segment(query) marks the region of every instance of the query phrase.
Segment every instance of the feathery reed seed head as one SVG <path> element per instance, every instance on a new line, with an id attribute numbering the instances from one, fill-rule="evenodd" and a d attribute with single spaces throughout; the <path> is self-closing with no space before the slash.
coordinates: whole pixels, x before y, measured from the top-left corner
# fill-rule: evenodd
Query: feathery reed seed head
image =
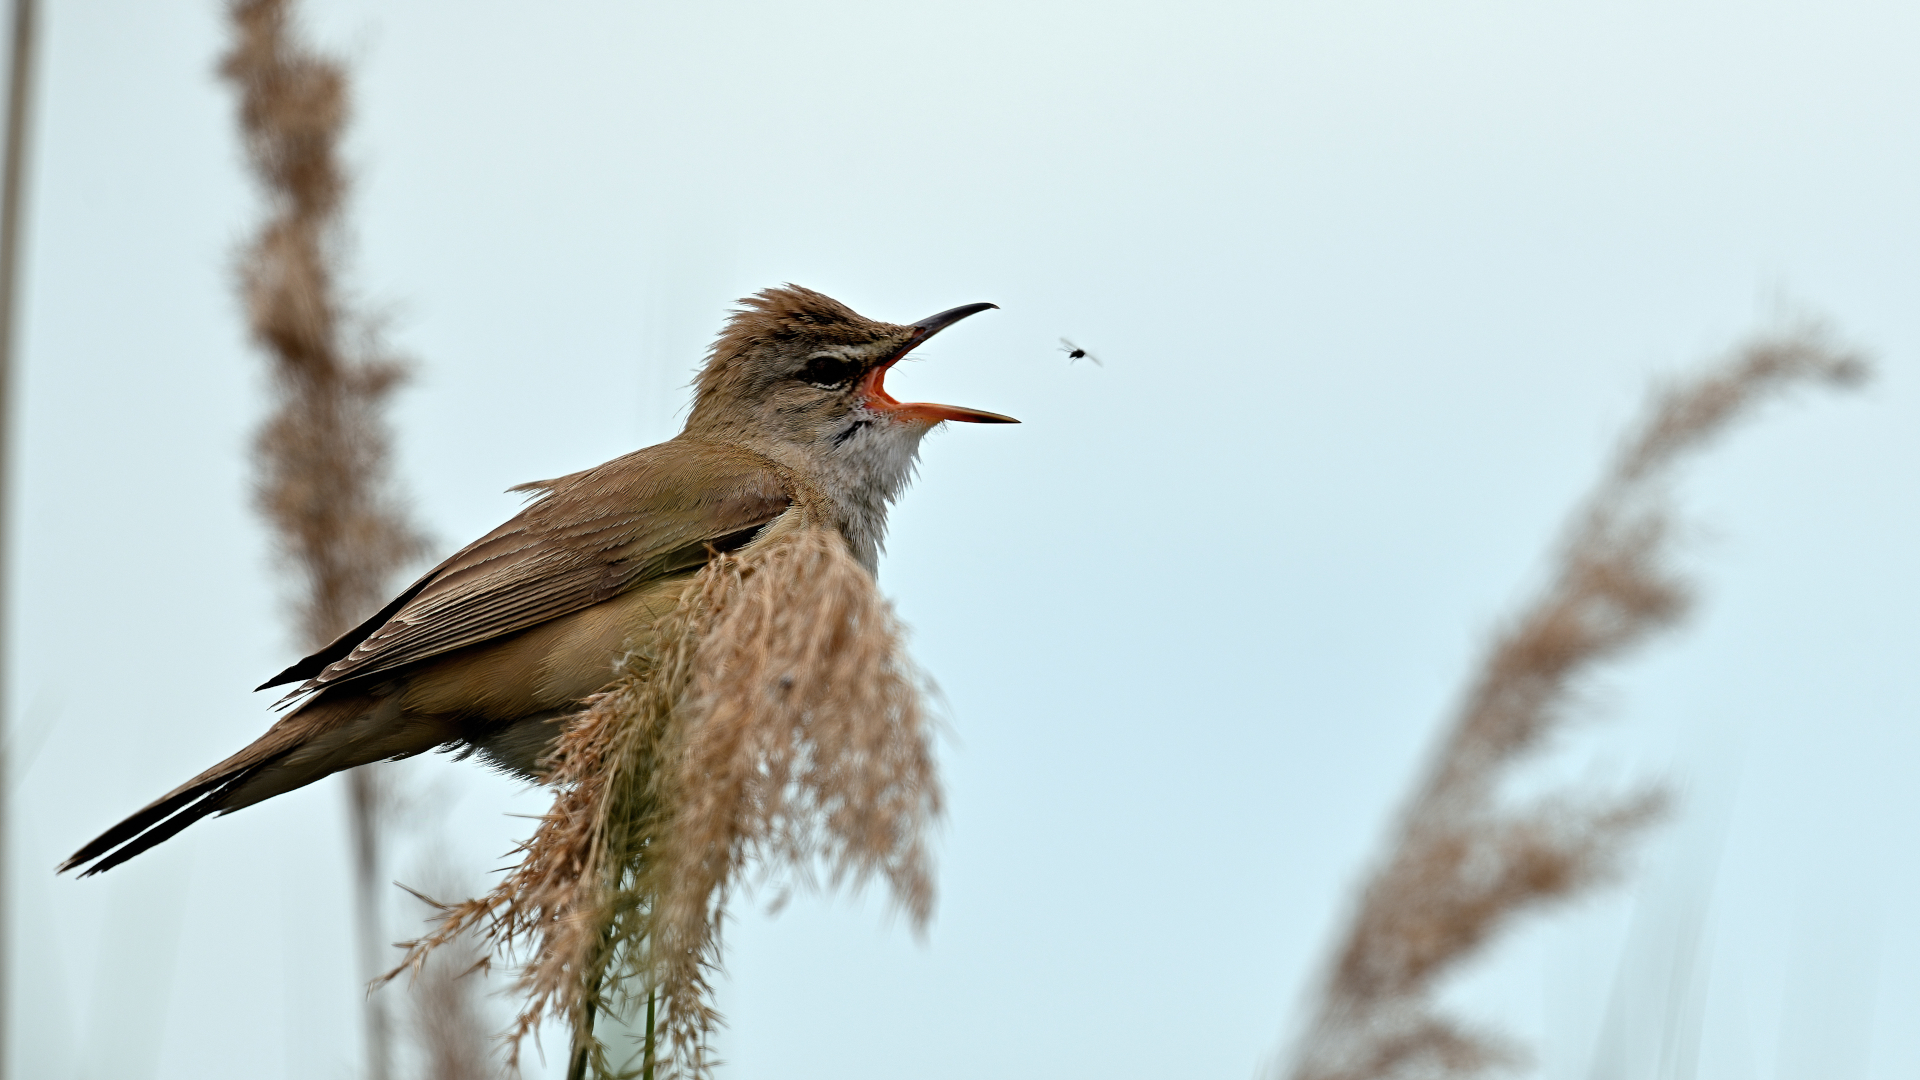
<path id="1" fill-rule="evenodd" d="M 240 280 L 254 338 L 271 356 L 278 408 L 256 438 L 260 468 L 255 502 L 274 525 L 283 560 L 307 582 L 300 599 L 301 637 L 315 650 L 382 605 L 392 573 L 425 551 L 426 541 L 409 523 L 391 490 L 386 402 L 406 373 L 364 326 L 353 334 L 335 282 L 346 180 L 337 159 L 337 146 L 347 115 L 345 74 L 338 62 L 318 54 L 298 39 L 287 0 L 236 0 L 228 6 L 237 37 L 220 70 L 240 91 L 240 119 L 247 152 L 269 207 L 268 219 L 240 259 Z"/>
<path id="2" fill-rule="evenodd" d="M 491 1035 L 480 998 L 484 991 L 485 955 L 468 935 L 449 945 L 430 960 L 414 983 L 411 998 L 414 1040 L 420 1055 L 423 1080 L 493 1080 L 502 1074 L 492 1052 Z"/>
<path id="3" fill-rule="evenodd" d="M 519 984 L 526 1001 L 512 1034 L 516 1044 L 546 1016 L 566 1016 L 578 1031 L 596 1010 L 627 1015 L 653 997 L 658 998 L 659 1075 L 701 1076 L 711 1068 L 710 1036 L 720 1023 L 708 976 L 720 963 L 719 931 L 728 901 L 753 863 L 807 885 L 821 867 L 832 887 L 881 877 L 916 925 L 925 925 L 933 903 L 925 832 L 941 810 L 921 677 L 904 656 L 902 630 L 871 578 L 832 529 L 805 527 L 715 558 L 690 580 L 675 610 L 662 621 L 654 654 L 627 656 L 616 678 L 569 723 L 547 765 L 557 796 L 508 876 L 487 896 L 448 907 L 435 934 L 411 945 L 410 964 L 470 927 L 521 960 Z M 614 1075 L 604 1046 L 590 1045 L 595 1072 Z"/>
<path id="4" fill-rule="evenodd" d="M 345 68 L 302 41 L 287 0 L 233 0 L 227 6 L 234 39 L 220 72 L 240 93 L 240 132 L 267 208 L 266 219 L 239 261 L 239 282 L 254 340 L 270 357 L 276 409 L 256 437 L 255 505 L 273 525 L 280 562 L 303 583 L 296 602 L 298 638 L 315 651 L 382 605 L 393 574 L 428 546 L 391 490 L 389 433 L 383 409 L 405 372 L 364 324 L 356 331 L 338 292 L 336 271 L 342 231 L 340 211 L 348 185 L 336 152 L 348 110 Z M 377 928 L 381 782 L 371 767 L 349 774 L 362 964 L 369 977 L 384 967 Z M 366 1003 L 369 1080 L 387 1080 L 391 1058 L 384 1004 L 371 997 Z"/>
<path id="5" fill-rule="evenodd" d="M 1628 431 L 1602 480 L 1570 519 L 1550 580 L 1497 636 L 1399 825 L 1396 841 L 1361 893 L 1289 1072 L 1291 1080 L 1376 1080 L 1476 1075 L 1517 1055 L 1495 1037 L 1469 1031 L 1434 1012 L 1430 998 L 1436 979 L 1499 933 L 1516 915 L 1586 889 L 1615 871 L 1627 844 L 1661 814 L 1667 796 L 1657 786 L 1609 797 L 1568 793 L 1518 808 L 1500 805 L 1500 785 L 1515 764 L 1563 721 L 1574 692 L 1595 668 L 1678 621 L 1689 606 L 1687 585 L 1669 563 L 1674 517 L 1667 484 L 1677 464 L 1762 400 L 1804 383 L 1852 386 L 1868 372 L 1863 359 L 1831 345 L 1816 328 L 1801 328 L 1751 342 L 1699 375 L 1657 388 L 1640 423 Z"/>

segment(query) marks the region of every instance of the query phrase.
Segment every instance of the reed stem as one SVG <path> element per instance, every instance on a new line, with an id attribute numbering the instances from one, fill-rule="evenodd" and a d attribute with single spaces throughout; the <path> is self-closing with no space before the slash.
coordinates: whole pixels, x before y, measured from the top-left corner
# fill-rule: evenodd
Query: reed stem
<path id="1" fill-rule="evenodd" d="M 655 1016 L 656 998 L 655 991 L 650 990 L 647 1003 L 642 1080 L 654 1080 L 655 1064 Z"/>
<path id="2" fill-rule="evenodd" d="M 593 1030 L 595 1018 L 595 1008 L 590 999 L 584 1006 L 583 1019 L 574 1031 L 572 1054 L 567 1080 L 586 1080 L 589 1061 L 593 1044 Z"/>

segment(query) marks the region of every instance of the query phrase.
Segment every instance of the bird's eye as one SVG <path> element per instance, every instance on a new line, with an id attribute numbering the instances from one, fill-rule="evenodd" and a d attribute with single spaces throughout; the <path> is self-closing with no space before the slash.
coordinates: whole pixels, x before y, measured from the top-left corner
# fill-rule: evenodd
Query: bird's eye
<path id="1" fill-rule="evenodd" d="M 812 357 L 796 377 L 801 381 L 822 387 L 837 387 L 844 386 L 860 373 L 861 366 L 858 362 L 842 356 L 828 354 Z"/>

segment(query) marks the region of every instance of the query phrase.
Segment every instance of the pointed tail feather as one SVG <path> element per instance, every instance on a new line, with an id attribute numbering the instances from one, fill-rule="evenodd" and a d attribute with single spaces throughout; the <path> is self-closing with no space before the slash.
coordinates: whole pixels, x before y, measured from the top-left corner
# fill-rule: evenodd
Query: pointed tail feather
<path id="1" fill-rule="evenodd" d="M 451 727 L 401 718 L 398 697 L 315 698 L 277 723 L 260 739 L 107 830 L 58 866 L 60 874 L 93 862 L 80 876 L 85 877 L 105 871 L 166 840 L 210 814 L 230 812 L 311 783 L 333 773 L 374 761 L 410 756 L 431 749 L 458 735 Z"/>
<path id="2" fill-rule="evenodd" d="M 278 722 L 261 738 L 158 799 L 101 834 L 59 865 L 57 872 L 61 874 L 113 852 L 80 876 L 89 876 L 114 866 L 174 835 L 209 813 L 222 809 L 231 790 L 261 768 L 303 743 L 315 728 L 314 720 L 326 721 L 323 711 L 305 709 Z"/>
<path id="3" fill-rule="evenodd" d="M 251 744 L 184 783 L 101 834 L 59 865 L 57 872 L 64 873 L 104 856 L 108 857 L 86 870 L 82 877 L 101 872 L 177 834 L 198 819 L 225 808 L 233 790 L 262 768 L 298 748 L 315 734 L 338 725 L 340 711 L 317 701 L 282 719 Z"/>
<path id="4" fill-rule="evenodd" d="M 59 872 L 66 872 L 94 859 L 99 860 L 78 875 L 84 879 L 116 866 L 175 835 L 203 817 L 220 810 L 228 784 L 223 784 L 195 799 L 189 795 L 182 808 L 170 816 L 151 814 L 153 807 L 129 819 L 90 843 L 59 866 Z M 137 826 L 132 823 L 143 819 L 145 823 Z"/>
<path id="5" fill-rule="evenodd" d="M 57 873 L 65 873 L 93 860 L 126 842 L 137 837 L 205 794 L 211 785 L 202 785 L 180 789 L 163 797 L 104 832 L 57 866 Z M 87 873 L 99 872 L 97 867 Z"/>

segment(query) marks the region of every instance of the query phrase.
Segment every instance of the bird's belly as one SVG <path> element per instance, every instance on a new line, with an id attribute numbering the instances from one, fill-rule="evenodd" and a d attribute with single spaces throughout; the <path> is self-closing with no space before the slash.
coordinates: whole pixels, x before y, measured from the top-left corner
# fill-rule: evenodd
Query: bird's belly
<path id="1" fill-rule="evenodd" d="M 476 646 L 423 665 L 408 682 L 403 705 L 405 711 L 447 716 L 484 725 L 567 707 L 610 683 L 616 662 L 630 652 L 649 648 L 660 619 L 673 611 L 691 574 L 661 579 L 612 599 L 553 620 L 501 640 Z"/>

